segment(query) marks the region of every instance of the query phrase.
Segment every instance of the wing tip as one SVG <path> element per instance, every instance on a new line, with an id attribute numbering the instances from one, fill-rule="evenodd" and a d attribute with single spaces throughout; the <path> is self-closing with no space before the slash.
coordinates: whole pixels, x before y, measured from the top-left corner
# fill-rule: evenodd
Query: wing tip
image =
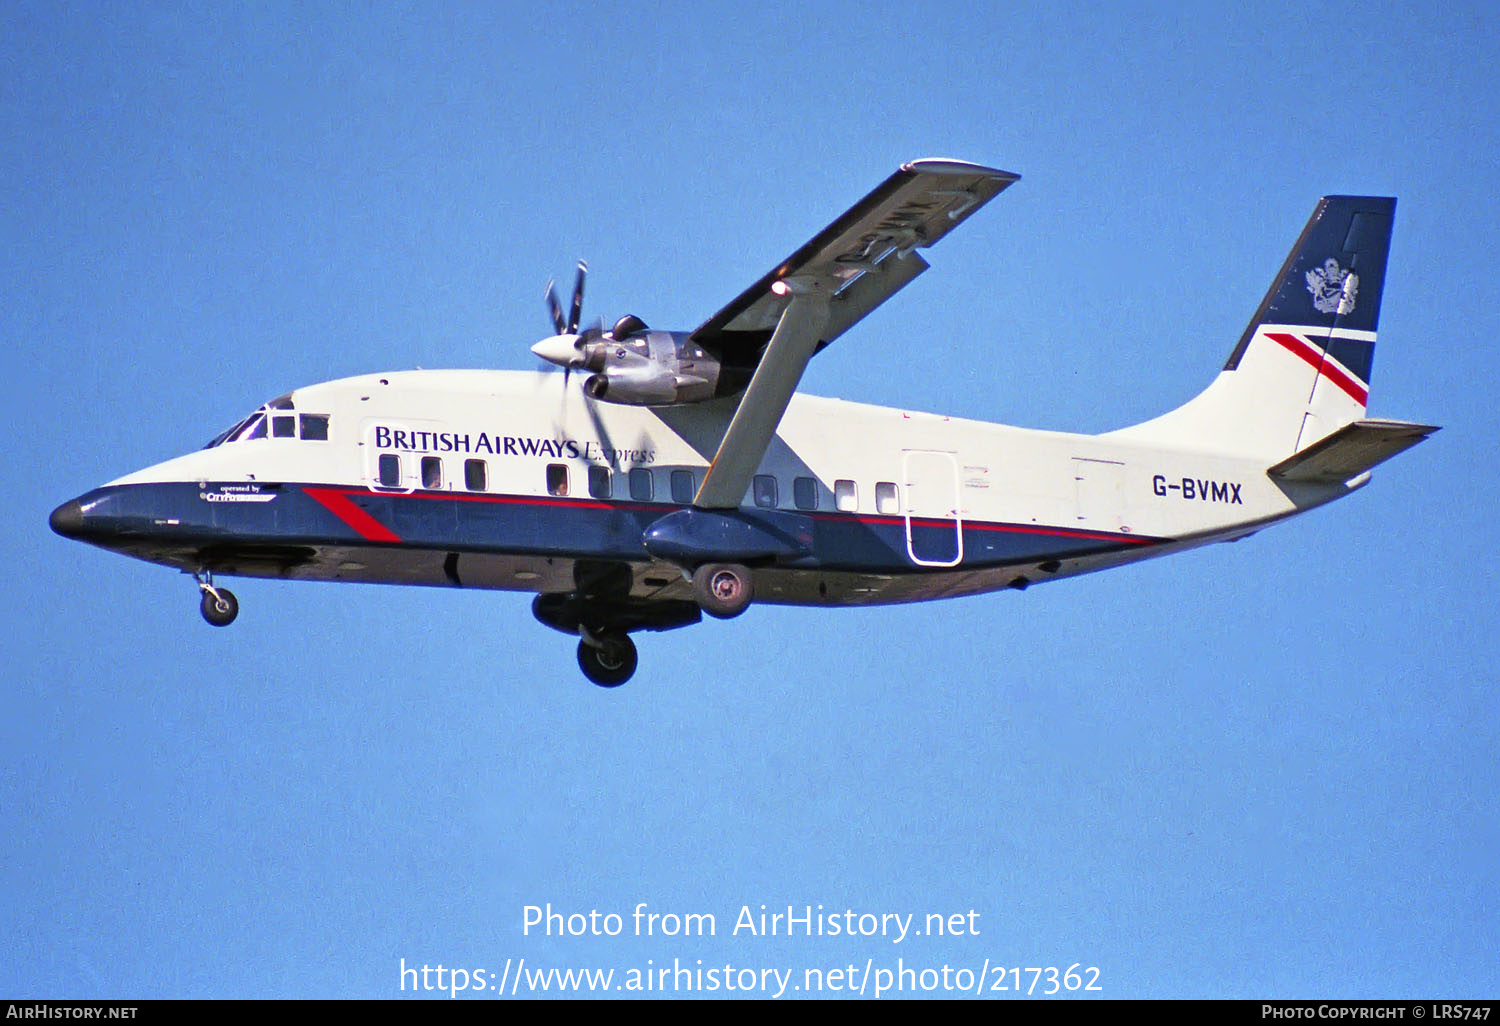
<path id="1" fill-rule="evenodd" d="M 980 176 L 1004 180 L 1010 182 L 1018 180 L 1021 176 L 1015 173 L 960 160 L 948 158 L 923 158 L 904 163 L 901 168 L 903 171 L 932 174 Z"/>

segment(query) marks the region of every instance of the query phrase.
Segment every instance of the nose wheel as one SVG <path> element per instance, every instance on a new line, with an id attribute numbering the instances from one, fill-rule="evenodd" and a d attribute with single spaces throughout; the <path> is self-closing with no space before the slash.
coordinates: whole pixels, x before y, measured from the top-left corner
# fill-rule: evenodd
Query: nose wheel
<path id="1" fill-rule="evenodd" d="M 585 676 L 596 685 L 608 688 L 619 687 L 632 677 L 638 665 L 637 648 L 627 634 L 620 632 L 610 632 L 599 635 L 585 634 L 578 647 L 578 663 Z"/>
<path id="2" fill-rule="evenodd" d="M 236 618 L 239 610 L 237 599 L 229 589 L 215 586 L 212 581 L 211 574 L 205 573 L 195 575 L 201 592 L 200 611 L 205 621 L 216 627 L 229 626 Z"/>

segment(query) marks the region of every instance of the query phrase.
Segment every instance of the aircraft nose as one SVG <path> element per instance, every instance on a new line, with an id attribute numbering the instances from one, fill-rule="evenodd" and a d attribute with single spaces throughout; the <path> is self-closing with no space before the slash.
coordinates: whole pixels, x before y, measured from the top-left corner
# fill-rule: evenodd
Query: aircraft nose
<path id="1" fill-rule="evenodd" d="M 84 515 L 81 503 L 75 499 L 64 503 L 55 509 L 49 517 L 49 525 L 55 533 L 68 538 L 77 538 L 83 533 L 84 523 Z"/>
<path id="2" fill-rule="evenodd" d="M 560 366 L 567 367 L 580 357 L 575 344 L 577 339 L 577 335 L 565 334 L 545 338 L 531 347 L 531 351 L 539 358 Z"/>

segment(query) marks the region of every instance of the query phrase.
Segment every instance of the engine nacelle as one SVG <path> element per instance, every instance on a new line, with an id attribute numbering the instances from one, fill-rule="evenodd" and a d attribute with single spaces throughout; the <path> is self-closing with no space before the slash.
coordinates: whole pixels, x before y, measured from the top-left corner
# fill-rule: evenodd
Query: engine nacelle
<path id="1" fill-rule="evenodd" d="M 721 369 L 719 361 L 691 342 L 689 333 L 645 330 L 617 340 L 609 334 L 586 344 L 585 368 L 596 372 L 583 384 L 586 391 L 594 399 L 626 405 L 672 405 L 705 401 L 715 396 Z"/>

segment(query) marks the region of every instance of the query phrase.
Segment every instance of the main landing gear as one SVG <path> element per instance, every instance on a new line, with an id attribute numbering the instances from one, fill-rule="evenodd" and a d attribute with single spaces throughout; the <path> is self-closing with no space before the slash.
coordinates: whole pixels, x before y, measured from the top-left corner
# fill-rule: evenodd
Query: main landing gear
<path id="1" fill-rule="evenodd" d="M 737 564 L 706 564 L 692 574 L 692 602 L 679 601 L 669 615 L 660 612 L 657 619 L 632 624 L 629 618 L 614 617 L 612 628 L 591 629 L 580 623 L 576 615 L 569 615 L 561 610 L 550 611 L 540 596 L 532 610 L 545 623 L 568 632 L 575 622 L 581 639 L 577 651 L 578 665 L 589 681 L 602 687 L 615 688 L 632 678 L 638 664 L 637 649 L 626 630 L 642 628 L 660 630 L 697 622 L 700 610 L 720 619 L 729 619 L 742 613 L 753 599 L 753 581 L 749 570 Z"/>
<path id="2" fill-rule="evenodd" d="M 238 614 L 238 602 L 233 593 L 227 588 L 217 587 L 213 584 L 211 572 L 203 571 L 194 575 L 201 592 L 200 612 L 207 623 L 217 627 L 227 626 L 235 620 Z"/>
<path id="3" fill-rule="evenodd" d="M 585 676 L 594 684 L 608 688 L 618 687 L 630 679 L 638 666 L 638 656 L 635 644 L 625 632 L 612 631 L 599 634 L 584 633 L 578 647 L 578 663 Z"/>
<path id="4" fill-rule="evenodd" d="M 740 615 L 753 600 L 753 581 L 749 569 L 735 564 L 704 564 L 692 574 L 692 590 L 693 598 L 704 612 L 719 619 L 729 619 Z"/>
<path id="5" fill-rule="evenodd" d="M 532 601 L 532 612 L 538 621 L 553 629 L 578 638 L 577 663 L 587 679 L 600 687 L 615 688 L 630 680 L 638 667 L 638 653 L 630 634 L 641 631 L 665 631 L 700 623 L 704 613 L 723 619 L 741 614 L 753 598 L 752 571 L 737 563 L 713 563 L 700 566 L 691 575 L 691 595 L 671 598 L 632 594 L 635 569 L 623 561 L 578 561 L 573 570 L 576 585 L 572 591 L 539 593 Z M 666 584 L 647 577 L 654 588 Z"/>

